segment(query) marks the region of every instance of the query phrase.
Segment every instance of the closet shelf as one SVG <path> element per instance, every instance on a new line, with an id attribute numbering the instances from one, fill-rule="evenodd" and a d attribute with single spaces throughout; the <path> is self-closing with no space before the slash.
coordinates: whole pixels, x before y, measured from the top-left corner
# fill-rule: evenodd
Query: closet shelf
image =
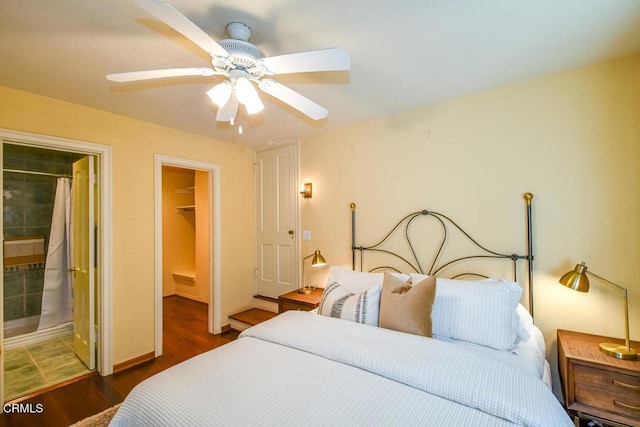
<path id="1" fill-rule="evenodd" d="M 195 186 L 192 186 L 188 187 L 175 189 L 175 192 L 181 194 L 193 194 L 195 190 Z"/>
<path id="2" fill-rule="evenodd" d="M 178 272 L 173 272 L 172 274 L 176 280 L 178 280 L 194 282 L 196 281 L 196 276 L 195 271 L 180 271 Z"/>
<path id="3" fill-rule="evenodd" d="M 190 211 L 194 211 L 195 209 L 195 205 L 186 205 L 184 206 L 177 206 L 176 209 L 178 213 L 180 213 Z"/>

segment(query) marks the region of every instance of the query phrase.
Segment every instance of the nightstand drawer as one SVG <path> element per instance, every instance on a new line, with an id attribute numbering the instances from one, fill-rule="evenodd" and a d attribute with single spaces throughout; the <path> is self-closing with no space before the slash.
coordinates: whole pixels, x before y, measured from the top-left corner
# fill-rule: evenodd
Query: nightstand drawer
<path id="1" fill-rule="evenodd" d="M 280 300 L 280 313 L 291 310 L 296 310 L 309 311 L 315 309 L 314 305 L 302 303 L 301 302 L 286 300 Z"/>
<path id="2" fill-rule="evenodd" d="M 620 415 L 628 417 L 636 420 L 640 420 L 640 399 L 636 393 L 635 398 L 625 393 L 617 393 L 604 389 L 576 383 L 575 388 L 575 397 L 576 403 Z"/>
<path id="3" fill-rule="evenodd" d="M 583 365 L 575 364 L 575 383 L 588 385 L 592 387 L 596 387 L 601 388 L 617 395 L 623 395 L 640 402 L 640 376 L 627 375 Z"/>

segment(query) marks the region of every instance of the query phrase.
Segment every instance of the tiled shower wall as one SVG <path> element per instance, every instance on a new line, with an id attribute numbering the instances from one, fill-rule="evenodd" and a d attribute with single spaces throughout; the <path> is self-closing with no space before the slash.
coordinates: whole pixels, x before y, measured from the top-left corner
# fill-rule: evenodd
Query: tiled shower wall
<path id="1" fill-rule="evenodd" d="M 57 178 L 53 176 L 32 175 L 12 172 L 3 172 L 3 214 L 3 235 L 8 237 L 23 236 L 45 236 L 45 249 L 48 244 Z M 25 271 L 11 272 L 4 271 L 4 320 L 7 321 L 39 315 L 41 310 L 42 291 L 44 283 L 44 268 Z M 11 169 L 44 172 L 63 175 L 71 175 L 73 162 L 83 157 L 83 154 L 56 151 L 3 143 L 3 169 Z"/>

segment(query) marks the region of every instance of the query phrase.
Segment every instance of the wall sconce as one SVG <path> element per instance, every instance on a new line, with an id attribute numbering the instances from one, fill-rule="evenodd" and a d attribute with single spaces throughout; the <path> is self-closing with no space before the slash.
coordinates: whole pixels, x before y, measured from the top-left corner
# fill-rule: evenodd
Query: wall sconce
<path id="1" fill-rule="evenodd" d="M 305 183 L 303 186 L 302 191 L 300 191 L 300 195 L 301 194 L 303 198 L 312 198 L 312 183 Z"/>

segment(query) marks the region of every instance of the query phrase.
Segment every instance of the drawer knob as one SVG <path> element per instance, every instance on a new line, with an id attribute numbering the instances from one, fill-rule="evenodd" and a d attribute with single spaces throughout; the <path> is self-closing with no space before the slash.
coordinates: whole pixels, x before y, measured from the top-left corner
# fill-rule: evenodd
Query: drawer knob
<path id="1" fill-rule="evenodd" d="M 614 386 L 618 386 L 631 390 L 636 391 L 640 391 L 640 386 L 629 384 L 614 379 L 613 378 L 612 383 Z"/>
<path id="2" fill-rule="evenodd" d="M 620 407 L 637 411 L 640 411 L 640 406 L 633 405 L 624 403 L 623 402 L 619 402 L 616 400 L 613 401 L 614 405 Z"/>

